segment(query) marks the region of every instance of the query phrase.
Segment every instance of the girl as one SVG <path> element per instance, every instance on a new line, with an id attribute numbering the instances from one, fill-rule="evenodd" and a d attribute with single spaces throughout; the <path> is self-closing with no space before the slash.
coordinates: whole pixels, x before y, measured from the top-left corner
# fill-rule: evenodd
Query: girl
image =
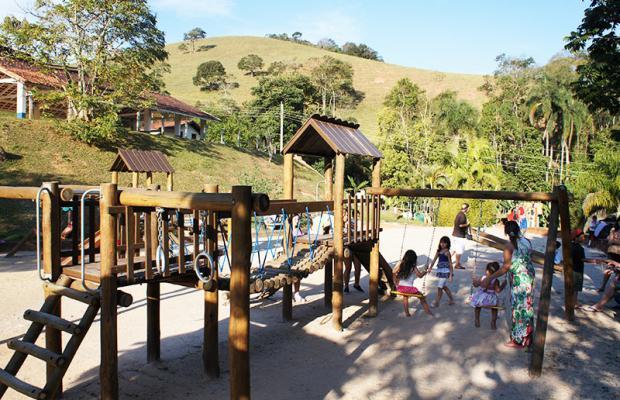
<path id="1" fill-rule="evenodd" d="M 474 283 L 474 286 L 478 288 L 471 298 L 471 303 L 472 307 L 475 307 L 475 327 L 480 327 L 480 312 L 482 307 L 495 307 L 499 303 L 497 294 L 501 292 L 506 285 L 506 281 L 500 284 L 496 278 L 492 279 L 489 278 L 492 274 L 498 271 L 500 267 L 498 262 L 490 262 L 486 267 L 486 275 L 478 282 Z M 498 308 L 492 308 L 491 329 L 495 330 L 498 312 Z"/>
<path id="2" fill-rule="evenodd" d="M 446 285 L 448 278 L 451 283 L 453 279 L 453 267 L 451 258 L 450 247 L 451 245 L 450 240 L 447 236 L 443 236 L 440 240 L 438 248 L 435 256 L 430 264 L 429 271 L 430 271 L 438 259 L 436 277 L 438 278 L 437 293 L 437 298 L 433 303 L 433 307 L 438 307 L 443 293 L 445 291 L 449 299 L 448 305 L 454 305 L 454 300 L 451 291 Z"/>
<path id="3" fill-rule="evenodd" d="M 415 278 L 421 278 L 428 272 L 421 272 L 417 267 L 417 254 L 412 250 L 407 250 L 402 259 L 395 268 L 393 272 L 395 277 L 398 292 L 411 295 L 422 294 L 414 285 Z M 426 313 L 430 315 L 433 315 L 424 297 L 419 297 L 420 301 Z M 408 296 L 403 296 L 403 305 L 406 317 L 410 317 L 408 302 Z"/>
<path id="4" fill-rule="evenodd" d="M 504 233 L 510 239 L 504 246 L 503 265 L 488 278 L 490 279 L 497 278 L 502 275 L 510 273 L 512 317 L 512 327 L 510 337 L 510 341 L 504 344 L 508 347 L 529 347 L 534 327 L 534 318 L 533 297 L 535 278 L 535 271 L 531 259 L 532 246 L 530 241 L 522 236 L 518 224 L 513 221 L 507 221 L 504 226 Z M 474 278 L 474 282 L 480 279 Z"/>

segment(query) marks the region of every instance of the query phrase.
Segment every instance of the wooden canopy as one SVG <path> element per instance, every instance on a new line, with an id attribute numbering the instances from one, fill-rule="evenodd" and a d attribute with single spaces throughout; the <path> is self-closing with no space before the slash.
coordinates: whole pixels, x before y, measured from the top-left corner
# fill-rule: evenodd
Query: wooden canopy
<path id="1" fill-rule="evenodd" d="M 169 174 L 174 172 L 174 170 L 163 153 L 159 151 L 138 150 L 128 149 L 119 149 L 118 154 L 110 169 L 111 172 L 136 172 L 140 173 L 151 172 L 159 172 Z"/>
<path id="2" fill-rule="evenodd" d="M 284 154 L 299 154 L 316 156 L 331 157 L 337 154 L 348 154 L 372 157 L 376 159 L 382 158 L 382 154 L 364 135 L 359 129 L 359 125 L 334 118 L 315 114 L 309 118 L 290 140 L 283 150 Z"/>

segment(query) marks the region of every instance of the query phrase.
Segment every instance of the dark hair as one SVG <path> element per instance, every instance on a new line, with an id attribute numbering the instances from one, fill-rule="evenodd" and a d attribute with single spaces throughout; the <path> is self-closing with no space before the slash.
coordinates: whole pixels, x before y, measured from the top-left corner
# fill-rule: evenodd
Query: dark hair
<path id="1" fill-rule="evenodd" d="M 486 267 L 486 271 L 488 271 L 492 273 L 494 273 L 499 270 L 500 266 L 498 262 L 489 262 Z"/>
<path id="2" fill-rule="evenodd" d="M 462 203 L 461 208 L 461 210 L 467 209 L 471 206 L 467 203 Z"/>
<path id="3" fill-rule="evenodd" d="M 595 215 L 593 215 L 592 218 L 593 220 L 597 220 L 597 216 Z"/>
<path id="4" fill-rule="evenodd" d="M 441 251 L 441 243 L 443 242 L 447 243 L 447 249 L 449 250 L 451 246 L 451 242 L 449 237 L 447 236 L 443 236 L 442 238 L 441 236 L 439 243 L 437 251 Z"/>
<path id="5" fill-rule="evenodd" d="M 520 230 L 519 226 L 517 222 L 512 220 L 510 221 L 506 221 L 504 225 L 504 233 L 508 236 L 510 241 L 516 250 L 517 248 L 518 250 L 518 240 L 520 236 Z"/>
<path id="6" fill-rule="evenodd" d="M 397 275 L 399 279 L 407 279 L 417 264 L 417 255 L 414 250 L 407 250 L 404 255 L 400 263 L 400 267 Z"/>

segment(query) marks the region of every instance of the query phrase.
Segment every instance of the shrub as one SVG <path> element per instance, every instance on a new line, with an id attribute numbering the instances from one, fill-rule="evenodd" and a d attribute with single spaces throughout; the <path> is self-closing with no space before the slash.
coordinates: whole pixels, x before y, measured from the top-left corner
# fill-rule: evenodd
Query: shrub
<path id="1" fill-rule="evenodd" d="M 470 205 L 470 209 L 468 213 L 468 219 L 472 228 L 488 226 L 496 224 L 499 220 L 498 215 L 498 206 L 497 201 L 489 200 L 446 199 L 442 199 L 439 212 L 439 217 L 438 226 L 452 226 L 456 215 L 461 208 L 461 205 L 465 202 Z M 482 208 L 482 215 L 480 212 Z"/>
<path id="2" fill-rule="evenodd" d="M 77 119 L 67 122 L 63 127 L 66 132 L 76 139 L 91 145 L 104 145 L 114 141 L 120 137 L 122 133 L 127 131 L 121 126 L 118 117 L 115 113 L 109 113 L 89 121 Z"/>

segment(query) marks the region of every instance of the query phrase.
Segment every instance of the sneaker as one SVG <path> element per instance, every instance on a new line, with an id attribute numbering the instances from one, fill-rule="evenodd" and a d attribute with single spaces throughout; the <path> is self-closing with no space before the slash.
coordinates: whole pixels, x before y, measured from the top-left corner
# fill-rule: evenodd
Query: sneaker
<path id="1" fill-rule="evenodd" d="M 350 289 L 349 291 L 349 286 L 345 286 L 344 289 L 344 291 L 345 293 L 349 293 Z"/>
<path id="2" fill-rule="evenodd" d="M 355 289 L 361 292 L 365 292 L 364 291 L 361 286 L 356 284 L 356 285 L 353 286 Z"/>
<path id="3" fill-rule="evenodd" d="M 298 303 L 306 302 L 306 299 L 298 292 L 296 292 L 294 296 L 294 301 Z"/>

